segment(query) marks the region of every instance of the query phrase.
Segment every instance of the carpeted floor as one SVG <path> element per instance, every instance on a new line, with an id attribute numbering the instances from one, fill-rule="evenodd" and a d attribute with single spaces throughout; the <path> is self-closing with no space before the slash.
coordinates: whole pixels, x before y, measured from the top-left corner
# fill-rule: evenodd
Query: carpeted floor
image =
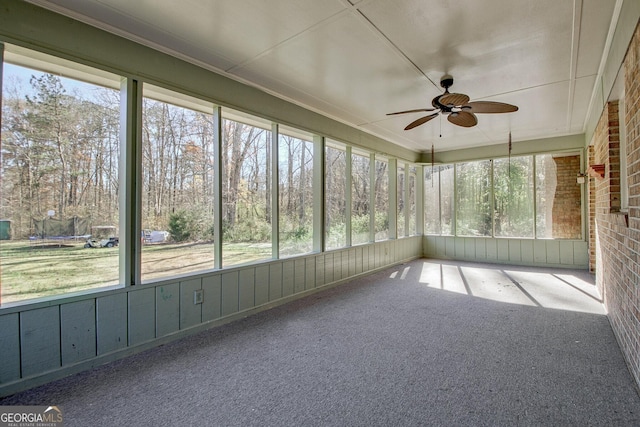
<path id="1" fill-rule="evenodd" d="M 640 400 L 590 277 L 586 272 L 533 269 L 444 262 L 422 259 L 365 277 L 274 309 L 89 371 L 2 399 L 0 405 L 60 405 L 67 426 L 505 426 L 524 425 L 547 426 L 640 426 Z"/>

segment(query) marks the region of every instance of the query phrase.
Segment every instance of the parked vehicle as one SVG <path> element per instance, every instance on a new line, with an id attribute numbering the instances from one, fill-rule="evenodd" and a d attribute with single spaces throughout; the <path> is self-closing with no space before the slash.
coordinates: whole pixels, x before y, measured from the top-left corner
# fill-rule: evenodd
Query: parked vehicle
<path id="1" fill-rule="evenodd" d="M 111 248 L 119 245 L 119 237 L 108 237 L 110 238 L 100 240 L 96 239 L 88 239 L 83 247 L 88 248 L 104 248 L 102 247 Z"/>
<path id="2" fill-rule="evenodd" d="M 88 239 L 84 245 L 84 248 L 111 248 L 119 245 L 119 238 L 117 235 L 116 227 L 110 226 L 93 226 L 92 229 L 92 236 Z"/>

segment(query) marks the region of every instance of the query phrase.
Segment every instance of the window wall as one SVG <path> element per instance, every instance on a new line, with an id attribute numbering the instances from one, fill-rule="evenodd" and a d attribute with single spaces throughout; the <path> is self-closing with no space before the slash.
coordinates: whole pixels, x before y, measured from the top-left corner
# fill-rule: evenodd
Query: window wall
<path id="1" fill-rule="evenodd" d="M 0 202 L 1 304 L 16 303 L 73 292 L 134 285 L 280 257 L 293 256 L 389 239 L 391 209 L 397 209 L 399 237 L 416 233 L 416 166 L 392 161 L 368 151 L 215 104 L 207 100 L 141 81 L 134 81 L 65 60 L 7 45 L 3 62 L 1 192 Z M 324 230 L 313 230 L 319 207 L 324 210 Z M 314 200 L 321 192 L 314 185 L 324 182 L 324 200 Z M 398 187 L 390 188 L 391 173 L 398 174 Z M 400 206 L 389 205 L 395 191 Z M 325 159 L 315 158 L 323 146 Z M 126 203 L 125 215 L 120 215 L 121 204 Z M 324 175 L 315 169 L 324 163 Z M 390 164 L 403 166 L 390 171 Z"/>
<path id="2" fill-rule="evenodd" d="M 425 168 L 424 174 L 425 178 L 424 200 L 425 204 L 425 234 L 468 236 L 525 238 L 582 239 L 582 188 L 576 179 L 580 171 L 581 157 L 579 152 L 564 153 L 545 154 L 469 162 Z M 455 222 L 455 229 L 450 226 Z"/>

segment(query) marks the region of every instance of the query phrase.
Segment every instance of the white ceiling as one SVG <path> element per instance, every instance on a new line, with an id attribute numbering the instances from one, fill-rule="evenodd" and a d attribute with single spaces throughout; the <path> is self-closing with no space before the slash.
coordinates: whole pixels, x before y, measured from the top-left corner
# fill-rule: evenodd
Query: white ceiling
<path id="1" fill-rule="evenodd" d="M 436 151 L 505 143 L 511 130 L 514 141 L 519 141 L 583 133 L 602 58 L 616 13 L 616 0 L 351 0 L 48 0 L 31 0 L 36 4 L 67 15 L 220 72 L 413 150 L 428 151 L 433 143 Z M 460 128 L 439 117 L 410 131 L 402 130 L 408 123 L 420 117 L 420 113 L 388 117 L 386 112 L 431 107 L 431 99 L 444 91 L 438 84 L 444 73 L 452 74 L 456 81 L 450 91 L 467 94 L 473 100 L 492 100 L 519 105 L 519 112 L 504 114 L 478 114 L 478 125 L 472 128 Z"/>

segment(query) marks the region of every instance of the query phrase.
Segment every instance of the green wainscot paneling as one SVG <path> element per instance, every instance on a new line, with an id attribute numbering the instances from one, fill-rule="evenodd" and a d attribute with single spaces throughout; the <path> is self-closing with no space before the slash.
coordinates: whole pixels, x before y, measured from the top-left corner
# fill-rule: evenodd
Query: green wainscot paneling
<path id="1" fill-rule="evenodd" d="M 59 368 L 61 366 L 60 317 L 60 307 L 57 305 L 53 306 L 31 310 L 20 313 L 20 341 L 21 363 L 21 377 L 28 377 Z"/>
<path id="2" fill-rule="evenodd" d="M 97 354 L 102 355 L 125 348 L 127 344 L 128 309 L 127 304 L 128 301 L 127 294 L 123 292 L 96 298 L 96 325 L 97 335 L 96 339 L 97 347 Z"/>
<path id="3" fill-rule="evenodd" d="M 64 365 L 70 364 L 95 357 L 97 353 L 96 342 L 96 304 L 95 299 L 86 300 L 60 305 L 61 341 L 62 363 Z"/>
<path id="4" fill-rule="evenodd" d="M 557 240 L 501 238 L 437 236 L 424 236 L 422 246 L 426 257 L 445 259 L 532 266 L 588 269 L 588 245 L 585 241 L 571 240 Z"/>
<path id="5" fill-rule="evenodd" d="M 20 379 L 20 347 L 19 324 L 19 313 L 12 313 L 0 316 L 0 359 L 3 363 L 0 363 L 0 384 L 6 383 Z"/>
<path id="6" fill-rule="evenodd" d="M 129 345 L 131 346 L 152 340 L 156 337 L 156 319 L 155 315 L 156 311 L 156 306 L 155 301 L 156 295 L 156 291 L 154 287 L 149 287 L 138 290 L 132 291 L 128 293 L 128 331 Z"/>

